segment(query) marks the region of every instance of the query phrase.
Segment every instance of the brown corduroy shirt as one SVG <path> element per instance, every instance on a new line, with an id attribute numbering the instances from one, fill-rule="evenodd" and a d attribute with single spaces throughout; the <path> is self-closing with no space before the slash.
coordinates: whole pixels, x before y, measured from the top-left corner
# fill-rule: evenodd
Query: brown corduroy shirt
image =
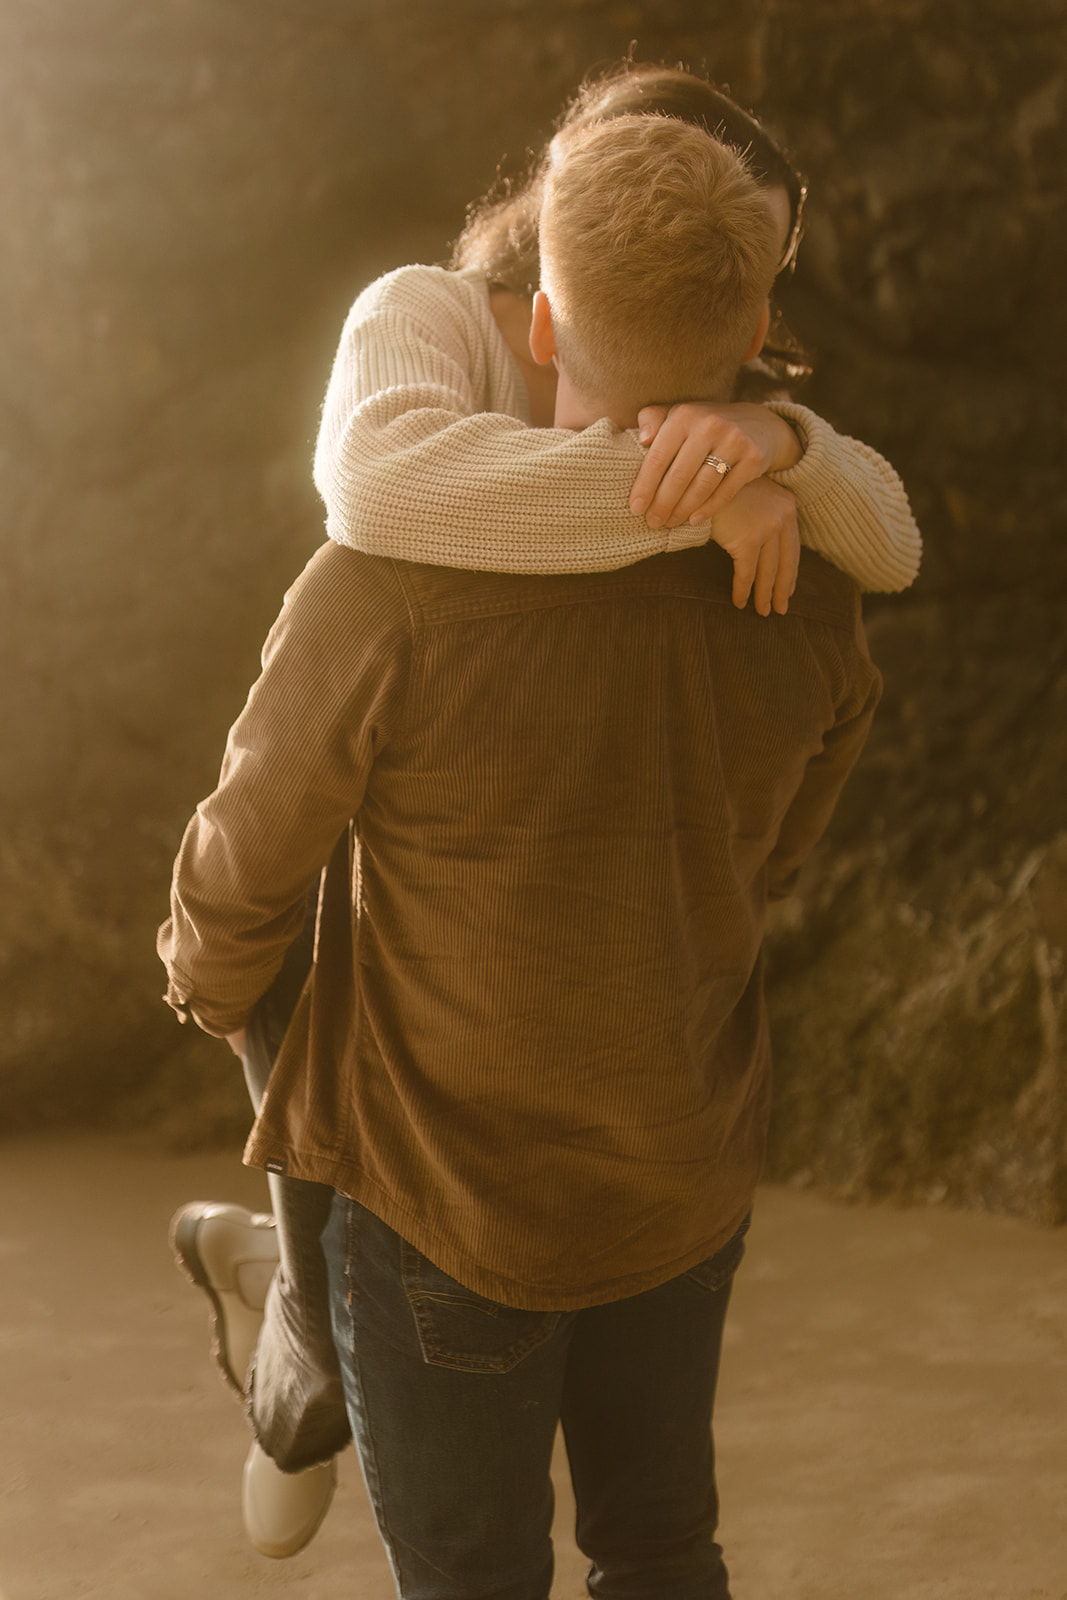
<path id="1" fill-rule="evenodd" d="M 855 585 L 809 552 L 787 617 L 763 618 L 730 605 L 731 562 L 714 546 L 655 558 L 616 573 L 526 578 L 404 564 L 325 544 L 294 586 L 264 650 L 264 670 L 230 736 L 219 786 L 190 822 L 175 869 L 171 918 L 159 932 L 171 1000 L 220 1035 L 237 1029 L 270 982 L 302 920 L 305 890 L 324 864 L 315 964 L 280 1054 L 245 1159 L 333 1186 L 363 1203 L 435 1263 L 477 1292 L 518 1307 L 565 1310 L 633 1295 L 682 1272 L 724 1243 L 750 1206 L 764 1148 L 771 1078 L 760 952 L 767 895 L 780 894 L 823 829 L 866 735 L 881 683 L 866 651 Z"/>

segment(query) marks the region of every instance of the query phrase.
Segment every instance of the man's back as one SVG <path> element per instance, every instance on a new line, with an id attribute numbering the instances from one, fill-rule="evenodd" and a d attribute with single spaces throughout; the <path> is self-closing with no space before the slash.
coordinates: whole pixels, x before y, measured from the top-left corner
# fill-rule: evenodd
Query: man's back
<path id="1" fill-rule="evenodd" d="M 324 923 L 315 981 L 277 1067 L 281 1088 L 254 1135 L 251 1155 L 351 1193 L 460 1281 L 510 1305 L 563 1307 L 618 1298 L 674 1276 L 728 1238 L 749 1205 L 766 1135 L 769 1062 L 759 957 L 765 899 L 817 838 L 866 732 L 879 681 L 864 648 L 853 584 L 808 556 L 788 617 L 767 619 L 731 607 L 729 561 L 715 548 L 657 558 L 620 574 L 534 580 L 391 563 L 327 547 L 291 595 L 268 668 L 243 719 L 247 746 L 279 720 L 270 682 L 283 658 L 286 687 L 306 679 L 304 703 L 286 709 L 301 738 L 288 755 L 293 792 L 326 799 L 327 828 L 358 814 L 358 915 Z M 322 816 L 288 822 L 281 850 L 291 855 L 295 837 L 323 837 Z"/>

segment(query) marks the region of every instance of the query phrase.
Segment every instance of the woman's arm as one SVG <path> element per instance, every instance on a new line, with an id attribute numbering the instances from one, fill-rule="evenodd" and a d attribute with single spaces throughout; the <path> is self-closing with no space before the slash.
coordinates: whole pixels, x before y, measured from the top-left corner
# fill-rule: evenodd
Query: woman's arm
<path id="1" fill-rule="evenodd" d="M 853 577 L 862 589 L 872 592 L 895 592 L 907 588 L 918 574 L 922 552 L 922 539 L 900 477 L 879 453 L 862 442 L 837 433 L 826 421 L 802 405 L 790 401 L 772 401 L 769 408 L 792 425 L 800 439 L 803 453 L 795 466 L 771 474 L 772 480 L 795 495 L 801 542 Z"/>
<path id="2" fill-rule="evenodd" d="M 631 509 L 642 509 L 654 526 L 678 527 L 685 520 L 713 516 L 712 538 L 724 545 L 725 514 L 740 482 L 749 485 L 753 473 L 766 474 L 771 482 L 790 490 L 795 499 L 800 539 L 870 591 L 889 592 L 906 588 L 919 572 L 921 537 L 899 477 L 885 459 L 863 443 L 837 433 L 810 409 L 789 401 L 772 401 L 765 405 L 692 403 L 647 407 L 640 414 L 642 440 L 649 440 L 649 449 L 630 498 Z M 736 466 L 723 478 L 699 469 L 709 452 Z M 747 487 L 741 493 L 754 507 L 757 497 Z"/>
<path id="3" fill-rule="evenodd" d="M 645 454 L 634 435 L 617 430 L 606 420 L 581 432 L 527 427 L 522 381 L 491 317 L 485 284 L 469 275 L 413 266 L 388 275 L 360 296 L 346 323 L 328 387 L 315 459 L 315 480 L 327 508 L 327 532 L 334 541 L 375 554 L 445 566 L 528 573 L 615 570 L 661 552 L 707 542 L 709 526 L 654 530 L 629 509 L 627 496 Z"/>
<path id="4" fill-rule="evenodd" d="M 471 569 L 535 573 L 614 570 L 662 552 L 708 542 L 710 521 L 652 528 L 628 503 L 646 456 L 634 436 L 603 422 L 581 432 L 526 427 L 521 379 L 493 324 L 484 283 L 470 275 L 412 266 L 386 276 L 361 295 L 347 321 L 328 389 L 316 455 L 315 479 L 327 509 L 327 532 L 335 541 L 379 555 Z M 806 408 L 776 401 L 772 409 L 795 429 L 806 450 L 799 462 L 774 476 L 797 497 L 802 539 L 869 588 L 900 589 L 912 580 L 918 565 L 920 540 L 898 477 L 875 451 L 837 434 Z M 735 525 L 721 542 L 753 572 L 778 565 L 778 513 L 763 531 L 750 513 L 741 550 Z"/>

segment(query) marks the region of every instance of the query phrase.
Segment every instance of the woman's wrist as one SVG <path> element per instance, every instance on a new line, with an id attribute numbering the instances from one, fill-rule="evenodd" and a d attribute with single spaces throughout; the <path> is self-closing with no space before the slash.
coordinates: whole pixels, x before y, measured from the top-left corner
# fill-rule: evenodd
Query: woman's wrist
<path id="1" fill-rule="evenodd" d="M 804 446 L 798 434 L 788 421 L 773 411 L 767 410 L 767 416 L 773 420 L 773 457 L 765 471 L 770 472 L 779 472 L 786 471 L 797 464 L 803 456 Z"/>

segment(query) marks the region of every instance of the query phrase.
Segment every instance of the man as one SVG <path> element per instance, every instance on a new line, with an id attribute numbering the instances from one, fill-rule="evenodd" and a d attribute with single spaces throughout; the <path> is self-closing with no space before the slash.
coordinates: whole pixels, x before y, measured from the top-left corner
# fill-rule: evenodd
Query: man
<path id="1" fill-rule="evenodd" d="M 760 949 L 766 898 L 783 892 L 825 825 L 866 734 L 878 693 L 851 580 L 806 556 L 788 616 L 768 620 L 732 607 L 730 562 L 714 547 L 658 557 L 619 573 L 532 579 L 413 566 L 326 546 L 294 587 L 264 653 L 264 671 L 231 735 L 219 787 L 190 824 L 176 868 L 171 922 L 160 933 L 173 998 L 215 1034 L 237 1037 L 301 925 L 304 892 L 325 862 L 314 967 L 282 1047 L 246 1155 L 253 1164 L 337 1191 L 323 1243 L 332 1291 L 334 1340 L 363 1471 L 402 1597 L 546 1599 L 551 1581 L 549 1460 L 558 1419 L 565 1430 L 592 1593 L 607 1600 L 725 1600 L 729 1586 L 719 1547 L 711 1422 L 723 1322 L 762 1157 L 770 1094 Z M 633 425 L 644 402 L 729 398 L 739 366 L 759 349 L 777 254 L 767 201 L 731 152 L 683 123 L 626 117 L 572 135 L 547 175 L 541 229 L 543 275 L 530 340 L 535 358 L 559 365 L 556 426 Z"/>

